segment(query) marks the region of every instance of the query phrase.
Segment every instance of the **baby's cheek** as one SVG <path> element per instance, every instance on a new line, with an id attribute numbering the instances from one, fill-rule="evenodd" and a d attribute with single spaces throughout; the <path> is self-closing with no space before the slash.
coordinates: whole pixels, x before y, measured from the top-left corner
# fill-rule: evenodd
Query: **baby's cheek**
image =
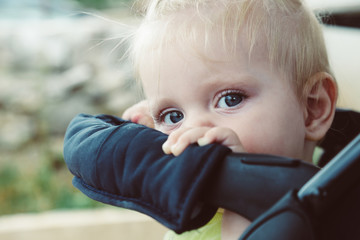
<path id="1" fill-rule="evenodd" d="M 154 128 L 154 129 L 163 133 L 167 135 L 168 135 L 173 131 L 170 131 L 166 129 L 165 129 L 158 124 L 155 123 Z"/>
<path id="2" fill-rule="evenodd" d="M 276 132 L 271 134 L 261 134 L 258 136 L 253 136 L 248 138 L 249 141 L 243 142 L 244 149 L 249 153 L 267 154 L 295 158 L 301 158 L 303 149 L 303 143 L 299 137 L 299 140 L 294 137 L 297 133 L 292 133 L 289 130 L 289 134 L 276 134 Z"/>
<path id="3" fill-rule="evenodd" d="M 243 132 L 239 137 L 239 138 L 246 152 L 251 153 L 264 153 L 268 150 L 268 146 L 267 142 L 269 141 L 268 137 L 256 130 L 252 131 Z"/>

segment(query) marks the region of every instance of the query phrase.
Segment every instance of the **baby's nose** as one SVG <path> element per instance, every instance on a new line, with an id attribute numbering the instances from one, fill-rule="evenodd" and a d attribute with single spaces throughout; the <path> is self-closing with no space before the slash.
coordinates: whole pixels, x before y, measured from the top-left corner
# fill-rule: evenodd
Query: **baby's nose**
<path id="1" fill-rule="evenodd" d="M 189 116 L 188 119 L 186 119 L 185 127 L 215 127 L 216 125 L 214 119 L 210 116 L 206 114 L 200 114 L 199 112 L 198 116 L 193 117 Z"/>

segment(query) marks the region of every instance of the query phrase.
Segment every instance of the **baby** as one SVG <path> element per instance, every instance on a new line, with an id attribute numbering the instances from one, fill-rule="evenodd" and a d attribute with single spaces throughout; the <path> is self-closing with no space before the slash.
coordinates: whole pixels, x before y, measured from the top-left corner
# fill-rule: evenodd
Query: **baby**
<path id="1" fill-rule="evenodd" d="M 337 95 L 337 87 L 329 66 L 327 54 L 320 25 L 317 19 L 301 0 L 150 0 L 146 7 L 146 15 L 136 34 L 132 50 L 135 66 L 145 94 L 146 100 L 130 108 L 124 113 L 123 118 L 147 125 L 169 135 L 163 146 L 164 153 L 178 155 L 192 143 L 204 145 L 216 142 L 227 146 L 234 152 L 263 153 L 301 159 L 311 162 L 315 146 L 325 135 L 333 120 Z M 250 222 L 241 216 L 225 210 L 222 219 L 222 239 L 237 239 Z"/>

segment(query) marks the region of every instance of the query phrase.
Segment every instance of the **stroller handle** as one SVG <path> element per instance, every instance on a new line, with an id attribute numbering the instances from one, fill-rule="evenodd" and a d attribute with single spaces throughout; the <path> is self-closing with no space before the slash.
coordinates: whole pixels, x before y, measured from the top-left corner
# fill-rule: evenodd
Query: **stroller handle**
<path id="1" fill-rule="evenodd" d="M 318 172 L 319 168 L 309 163 L 296 159 L 260 154 L 233 153 L 227 156 L 215 174 L 212 184 L 207 185 L 212 187 L 204 192 L 208 193 L 203 197 L 203 201 L 211 205 L 224 208 L 238 213 L 246 217 L 251 220 L 253 220 L 263 213 L 289 191 L 289 189 L 299 189 L 313 176 Z"/>

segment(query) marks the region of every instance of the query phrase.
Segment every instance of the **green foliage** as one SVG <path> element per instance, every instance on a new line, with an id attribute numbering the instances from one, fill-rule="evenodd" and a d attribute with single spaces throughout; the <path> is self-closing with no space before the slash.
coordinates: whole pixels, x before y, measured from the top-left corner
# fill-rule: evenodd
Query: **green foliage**
<path id="1" fill-rule="evenodd" d="M 18 166 L 8 163 L 0 168 L 0 215 L 17 213 L 34 212 L 56 209 L 90 208 L 102 206 L 104 205 L 88 198 L 72 186 L 71 181 L 72 176 L 66 168 L 61 156 L 54 156 L 48 155 L 46 160 L 44 160 L 42 165 L 33 171 L 20 170 Z"/>

